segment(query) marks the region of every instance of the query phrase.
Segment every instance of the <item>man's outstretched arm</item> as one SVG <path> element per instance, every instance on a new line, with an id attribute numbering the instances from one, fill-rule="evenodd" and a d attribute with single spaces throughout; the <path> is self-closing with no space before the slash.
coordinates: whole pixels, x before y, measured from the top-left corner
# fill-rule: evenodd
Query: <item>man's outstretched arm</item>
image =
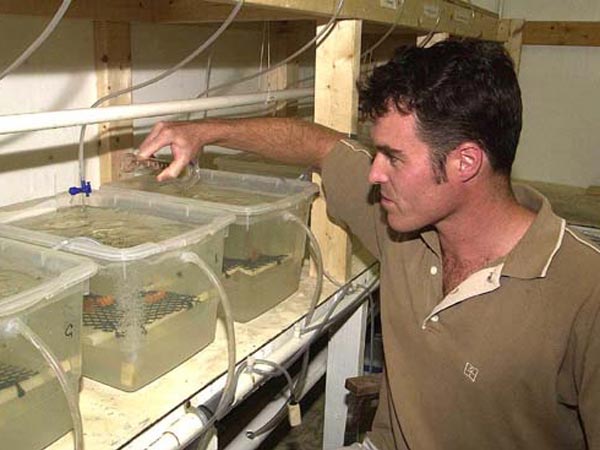
<path id="1" fill-rule="evenodd" d="M 288 118 L 258 118 L 254 119 L 211 119 L 189 122 L 158 122 L 140 146 L 139 159 L 143 160 L 149 157 L 163 147 L 170 147 L 174 161 L 156 178 L 160 181 L 176 177 L 190 161 L 195 160 L 204 146 L 212 144 L 242 150 L 283 162 L 309 166 L 319 169 L 325 157 L 334 146 L 344 135 L 331 129 L 301 120 Z"/>

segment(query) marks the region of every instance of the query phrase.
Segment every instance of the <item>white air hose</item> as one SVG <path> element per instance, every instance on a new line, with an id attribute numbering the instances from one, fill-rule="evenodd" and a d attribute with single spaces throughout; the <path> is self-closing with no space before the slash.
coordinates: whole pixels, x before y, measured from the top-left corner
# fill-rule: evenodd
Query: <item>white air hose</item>
<path id="1" fill-rule="evenodd" d="M 345 0 L 339 0 L 336 8 L 332 16 L 328 22 L 315 37 L 295 52 L 283 60 L 265 69 L 233 81 L 214 86 L 199 93 L 195 98 L 200 98 L 215 90 L 221 89 L 227 87 L 234 86 L 238 84 L 266 74 L 284 65 L 298 57 L 314 44 L 317 42 L 317 46 L 325 39 L 318 42 L 317 41 L 321 38 L 329 33 L 333 28 L 343 6 Z"/>
<path id="2" fill-rule="evenodd" d="M 40 47 L 55 29 L 59 24 L 70 5 L 72 0 L 63 0 L 63 1 L 54 16 L 39 36 L 17 59 L 0 74 L 0 81 L 9 74 L 15 70 Z"/>
<path id="3" fill-rule="evenodd" d="M 404 7 L 407 0 L 401 0 L 401 4 L 398 8 L 393 24 L 389 28 L 381 37 L 378 41 L 366 50 L 360 55 L 361 59 L 367 59 L 374 51 L 376 49 L 388 38 L 397 26 L 401 16 L 404 11 Z"/>
<path id="4" fill-rule="evenodd" d="M 10 334 L 19 334 L 33 345 L 37 349 L 54 372 L 65 395 L 73 424 L 74 436 L 74 448 L 77 450 L 83 450 L 84 446 L 83 441 L 83 434 L 82 421 L 78 401 L 78 394 L 69 383 L 66 374 L 57 358 L 43 340 L 19 318 L 14 318 L 9 321 L 6 326 L 6 331 Z"/>
<path id="5" fill-rule="evenodd" d="M 243 6 L 244 0 L 238 0 L 236 5 L 226 19 L 220 26 L 208 39 L 189 55 L 174 66 L 167 70 L 150 79 L 133 86 L 113 92 L 97 100 L 90 108 L 94 108 L 109 100 L 124 94 L 146 87 L 159 81 L 169 76 L 181 68 L 186 65 L 204 51 L 216 41 L 229 26 L 233 21 Z M 85 134 L 87 125 L 83 125 L 80 132 L 79 147 L 78 153 L 79 159 L 79 182 L 86 179 L 84 159 L 84 150 Z"/>
<path id="6" fill-rule="evenodd" d="M 208 429 L 222 412 L 228 408 L 228 399 L 235 391 L 235 382 L 236 346 L 234 324 L 230 301 L 224 287 L 215 273 L 197 254 L 190 252 L 184 252 L 181 256 L 182 261 L 196 265 L 207 275 L 210 281 L 216 288 L 219 294 L 225 318 L 225 323 L 227 334 L 228 366 L 226 382 L 219 402 L 214 414 L 203 429 L 203 432 Z"/>

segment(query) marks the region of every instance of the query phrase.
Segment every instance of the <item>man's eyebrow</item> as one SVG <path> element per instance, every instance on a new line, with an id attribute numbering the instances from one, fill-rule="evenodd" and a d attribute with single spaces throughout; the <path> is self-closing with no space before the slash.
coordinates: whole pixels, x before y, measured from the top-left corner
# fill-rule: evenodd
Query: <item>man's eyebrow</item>
<path id="1" fill-rule="evenodd" d="M 392 148 L 387 145 L 379 145 L 375 146 L 375 148 L 378 152 L 382 153 L 387 156 L 393 156 L 399 158 L 404 158 L 405 156 L 405 152 L 401 149 Z"/>

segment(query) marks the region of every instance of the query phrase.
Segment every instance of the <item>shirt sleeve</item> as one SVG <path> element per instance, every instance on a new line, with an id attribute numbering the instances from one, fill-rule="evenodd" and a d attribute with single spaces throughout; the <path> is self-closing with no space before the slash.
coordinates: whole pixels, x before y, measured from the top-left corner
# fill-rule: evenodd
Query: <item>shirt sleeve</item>
<path id="1" fill-rule="evenodd" d="M 363 244 L 376 258 L 380 259 L 377 235 L 385 228 L 385 223 L 378 203 L 373 194 L 372 187 L 368 181 L 368 175 L 372 159 L 370 152 L 357 141 L 341 140 L 332 150 L 326 158 L 323 164 L 322 171 L 323 189 L 327 200 L 327 212 L 333 220 L 346 226 L 358 237 Z"/>
<path id="2" fill-rule="evenodd" d="M 579 316 L 585 318 L 577 331 L 578 336 L 576 345 L 581 348 L 576 350 L 577 358 L 576 377 L 579 381 L 579 396 L 579 411 L 589 450 L 600 450 L 600 289 L 596 289 L 592 304 L 594 307 L 589 309 Z"/>

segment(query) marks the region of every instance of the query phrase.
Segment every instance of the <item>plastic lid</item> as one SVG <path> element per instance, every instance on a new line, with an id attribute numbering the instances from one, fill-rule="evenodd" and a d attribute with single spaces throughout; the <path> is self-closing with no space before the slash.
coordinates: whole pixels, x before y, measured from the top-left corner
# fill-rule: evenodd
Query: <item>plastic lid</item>
<path id="1" fill-rule="evenodd" d="M 126 191 L 97 191 L 87 198 L 79 197 L 74 198 L 67 194 L 63 194 L 43 200 L 32 206 L 28 204 L 25 208 L 20 209 L 14 205 L 6 209 L 0 209 L 0 236 L 57 249 L 61 249 L 82 255 L 109 261 L 130 261 L 144 258 L 199 242 L 213 235 L 235 221 L 235 216 L 193 204 L 184 204 L 166 200 L 157 196 L 145 198 Z M 55 211 L 60 208 L 74 206 L 73 200 L 97 207 L 121 208 L 145 214 L 163 217 L 178 221 L 191 223 L 195 225 L 192 230 L 159 242 L 150 242 L 127 248 L 115 248 L 84 237 L 67 239 L 50 233 L 30 230 L 11 224 L 17 221 Z"/>
<path id="2" fill-rule="evenodd" d="M 238 205 L 230 203 L 216 202 L 193 198 L 193 202 L 208 208 L 223 210 L 234 214 L 239 218 L 281 212 L 297 205 L 301 202 L 306 201 L 318 193 L 319 187 L 314 183 L 298 180 L 202 169 L 198 171 L 201 180 L 190 189 L 180 180 L 171 180 L 159 183 L 152 175 L 144 175 L 103 185 L 101 190 L 121 190 L 130 189 L 157 194 L 176 201 L 190 203 L 190 198 L 196 189 L 200 191 L 203 187 L 220 188 L 231 191 L 235 190 L 265 195 L 264 201 L 253 205 Z M 171 192 L 179 188 L 184 196 L 180 197 L 164 193 L 165 190 Z"/>
<path id="3" fill-rule="evenodd" d="M 97 265 L 87 259 L 23 243 L 0 238 L 0 258 L 24 269 L 33 269 L 48 275 L 48 279 L 41 282 L 35 286 L 12 295 L 0 298 L 0 318 L 4 318 L 18 314 L 28 309 L 40 307 L 52 301 L 57 295 L 73 286 L 90 278 L 98 271 Z"/>
<path id="4" fill-rule="evenodd" d="M 245 152 L 240 152 L 242 153 L 222 155 L 214 158 L 214 163 L 219 170 L 255 174 L 269 176 L 276 176 L 295 179 L 298 179 L 308 172 L 308 168 L 301 166 L 281 163 L 276 161 L 264 158 L 257 155 Z"/>

